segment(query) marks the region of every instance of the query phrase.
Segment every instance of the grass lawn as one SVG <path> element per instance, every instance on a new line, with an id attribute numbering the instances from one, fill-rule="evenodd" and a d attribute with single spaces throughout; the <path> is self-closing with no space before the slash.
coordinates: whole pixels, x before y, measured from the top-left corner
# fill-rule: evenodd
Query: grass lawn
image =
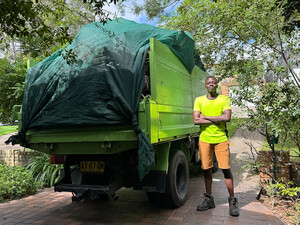
<path id="1" fill-rule="evenodd" d="M 296 162 L 300 162 L 300 157 L 298 152 L 299 152 L 297 147 L 295 143 L 289 138 L 286 139 L 284 144 L 283 141 L 285 140 L 283 140 L 279 138 L 279 143 L 277 144 L 275 144 L 275 150 L 291 151 L 290 152 L 290 160 Z M 259 150 L 267 151 L 271 151 L 271 148 L 270 148 L 266 139 L 265 137 L 261 150 L 260 148 Z"/>
<path id="2" fill-rule="evenodd" d="M 14 126 L 0 126 L 0 136 L 3 135 L 15 132 L 17 132 L 18 126 L 16 125 L 12 125 Z"/>
<path id="3" fill-rule="evenodd" d="M 245 121 L 247 119 L 239 118 L 232 118 L 230 122 L 226 123 L 227 128 L 228 132 L 228 135 L 229 139 L 232 138 L 232 137 L 237 129 L 242 126 L 242 125 Z"/>

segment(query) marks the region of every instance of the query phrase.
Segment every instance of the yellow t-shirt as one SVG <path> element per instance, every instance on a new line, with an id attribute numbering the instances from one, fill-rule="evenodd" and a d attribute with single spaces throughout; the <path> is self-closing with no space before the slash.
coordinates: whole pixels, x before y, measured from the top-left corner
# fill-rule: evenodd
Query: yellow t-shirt
<path id="1" fill-rule="evenodd" d="M 212 99 L 208 99 L 206 95 L 198 97 L 197 97 L 194 104 L 194 111 L 198 111 L 205 116 L 221 116 L 224 110 L 229 109 L 231 109 L 229 97 L 224 95 L 218 95 L 217 99 L 210 100 Z M 208 143 L 220 143 L 224 142 L 228 140 L 226 133 L 226 123 L 224 122 L 219 122 L 221 123 L 205 124 L 201 124 L 200 127 L 200 141 Z"/>

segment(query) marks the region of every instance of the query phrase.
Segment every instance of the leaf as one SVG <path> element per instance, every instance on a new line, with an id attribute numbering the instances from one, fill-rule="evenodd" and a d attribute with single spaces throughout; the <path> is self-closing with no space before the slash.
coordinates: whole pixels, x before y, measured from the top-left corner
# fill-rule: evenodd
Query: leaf
<path id="1" fill-rule="evenodd" d="M 59 175 L 58 171 L 62 168 L 62 165 L 52 164 L 50 163 L 49 159 L 49 155 L 44 153 L 40 153 L 40 156 L 33 157 L 30 161 L 27 167 L 31 173 L 32 173 L 36 180 L 36 181 L 40 182 L 43 186 L 49 187 L 53 186 L 55 179 L 59 179 Z"/>

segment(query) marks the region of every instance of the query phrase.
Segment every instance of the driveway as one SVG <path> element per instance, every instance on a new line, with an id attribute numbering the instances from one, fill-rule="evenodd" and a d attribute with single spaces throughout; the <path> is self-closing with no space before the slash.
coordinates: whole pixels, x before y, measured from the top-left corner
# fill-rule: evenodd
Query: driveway
<path id="1" fill-rule="evenodd" d="M 275 225 L 284 224 L 262 204 L 255 199 L 259 191 L 258 176 L 251 176 L 241 167 L 244 163 L 239 159 L 247 159 L 251 154 L 249 146 L 245 142 L 251 142 L 255 147 L 260 148 L 263 139 L 258 133 L 250 133 L 241 127 L 231 140 L 231 145 L 232 169 L 235 179 L 235 192 L 239 200 L 240 208 L 240 217 L 229 217 L 227 198 L 227 190 L 223 180 L 222 172 L 219 171 L 213 175 L 213 195 L 215 196 L 216 208 L 203 212 L 199 212 L 195 209 L 202 200 L 204 191 L 204 182 L 202 173 L 199 177 L 189 179 L 189 198 L 185 205 L 177 209 L 166 209 L 156 207 L 149 202 L 144 192 L 123 188 L 117 192 L 118 200 L 104 200 L 106 199 L 92 201 L 72 202 L 70 193 L 55 193 L 52 188 L 45 189 L 32 196 L 27 197 L 22 199 L 0 204 L 0 225 L 9 224 L 55 224 L 68 225 L 109 224 L 171 224 L 169 225 L 182 224 L 187 225 L 197 224 L 232 225 L 230 224 L 255 225 Z"/>

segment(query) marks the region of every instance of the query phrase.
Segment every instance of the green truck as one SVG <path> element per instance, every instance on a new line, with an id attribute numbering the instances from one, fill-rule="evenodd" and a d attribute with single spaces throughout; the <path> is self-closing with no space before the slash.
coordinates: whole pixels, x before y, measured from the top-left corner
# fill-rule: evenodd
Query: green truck
<path id="1" fill-rule="evenodd" d="M 63 126 L 59 127 L 43 126 L 39 128 L 29 128 L 25 134 L 26 140 L 20 144 L 31 149 L 49 154 L 51 163 L 63 164 L 60 181 L 55 184 L 54 190 L 60 192 L 65 191 L 73 193 L 72 200 L 79 201 L 84 198 L 94 198 L 104 194 L 113 197 L 118 189 L 125 187 L 132 187 L 136 190 L 145 190 L 149 200 L 156 204 L 171 207 L 180 207 L 185 203 L 188 193 L 189 169 L 189 162 L 197 161 L 197 145 L 199 137 L 199 127 L 193 124 L 193 103 L 195 98 L 206 93 L 204 83 L 207 73 L 195 65 L 190 73 L 186 67 L 170 48 L 155 38 L 150 38 L 145 63 L 145 81 L 144 90 L 139 100 L 137 114 L 139 129 L 138 133 L 132 124 L 109 124 L 90 126 Z M 143 143 L 139 137 L 141 132 L 147 140 L 153 152 L 153 161 L 144 176 L 140 176 L 139 162 L 141 158 L 150 156 L 141 156 L 140 147 Z M 21 123 L 25 117 L 19 112 L 19 122 Z"/>

